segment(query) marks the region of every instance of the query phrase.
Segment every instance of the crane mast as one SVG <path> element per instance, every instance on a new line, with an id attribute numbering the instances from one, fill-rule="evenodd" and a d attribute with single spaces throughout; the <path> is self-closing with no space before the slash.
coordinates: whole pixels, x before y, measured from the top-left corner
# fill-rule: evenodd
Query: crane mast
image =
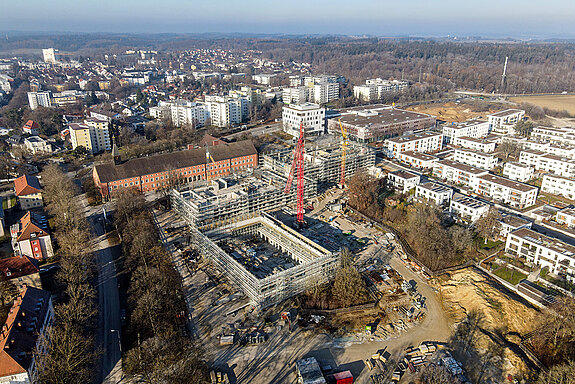
<path id="1" fill-rule="evenodd" d="M 303 203 L 304 195 L 304 132 L 303 121 L 300 125 L 300 130 L 297 145 L 294 151 L 294 155 L 292 164 L 284 192 L 289 193 L 293 181 L 294 173 L 296 173 L 297 187 L 297 210 L 296 208 L 297 216 L 296 223 L 301 228 L 304 224 L 304 201 Z"/>
<path id="2" fill-rule="evenodd" d="M 341 165 L 340 184 L 341 188 L 344 188 L 346 184 L 345 176 L 346 174 L 346 156 L 347 146 L 349 145 L 347 139 L 347 133 L 346 129 L 342 126 L 341 120 L 338 120 L 340 127 L 342 136 L 341 149 Z"/>

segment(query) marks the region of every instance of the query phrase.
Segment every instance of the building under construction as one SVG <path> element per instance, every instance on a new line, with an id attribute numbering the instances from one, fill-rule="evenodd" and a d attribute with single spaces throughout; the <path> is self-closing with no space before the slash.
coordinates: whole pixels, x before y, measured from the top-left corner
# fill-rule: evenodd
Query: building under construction
<path id="1" fill-rule="evenodd" d="M 277 304 L 290 297 L 300 294 L 314 284 L 325 282 L 332 278 L 338 264 L 338 253 L 330 251 L 285 224 L 266 212 L 256 216 L 202 232 L 194 226 L 190 225 L 190 240 L 199 252 L 206 258 L 238 288 L 247 295 L 256 306 L 262 308 Z"/>
<path id="2" fill-rule="evenodd" d="M 208 230 L 256 216 L 260 213 L 294 205 L 296 192 L 296 188 L 292 188 L 288 194 L 284 192 L 287 180 L 285 176 L 268 171 L 263 171 L 249 177 L 242 177 L 228 176 L 223 178 L 215 179 L 194 188 L 183 188 L 179 190 L 173 189 L 170 194 L 171 203 L 176 212 L 190 224 L 197 227 L 201 231 Z M 304 199 L 311 199 L 317 195 L 317 181 L 306 177 L 304 188 Z"/>
<path id="3" fill-rule="evenodd" d="M 319 184 L 334 185 L 339 183 L 341 178 L 342 156 L 341 146 L 338 144 L 333 144 L 320 147 L 312 150 L 306 151 L 304 158 L 305 162 L 304 166 L 306 179 L 314 180 Z M 346 149 L 345 172 L 345 178 L 350 179 L 359 169 L 366 169 L 375 165 L 375 153 L 368 147 L 353 143 L 349 143 Z M 288 175 L 292 164 L 292 150 L 286 149 L 266 154 L 261 156 L 261 162 L 264 168 L 280 175 Z"/>

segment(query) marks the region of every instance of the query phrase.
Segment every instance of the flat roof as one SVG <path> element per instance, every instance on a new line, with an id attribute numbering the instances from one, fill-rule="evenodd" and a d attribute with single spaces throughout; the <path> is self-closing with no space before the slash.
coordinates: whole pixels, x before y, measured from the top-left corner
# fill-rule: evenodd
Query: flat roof
<path id="1" fill-rule="evenodd" d="M 469 141 L 482 144 L 492 144 L 493 142 L 494 141 L 483 138 L 475 138 L 467 136 L 462 136 L 455 139 L 458 140 Z"/>
<path id="2" fill-rule="evenodd" d="M 397 143 L 402 143 L 419 140 L 432 137 L 441 136 L 442 136 L 442 133 L 433 132 L 429 131 L 422 131 L 424 132 L 420 132 L 396 137 L 387 139 L 387 141 Z"/>
<path id="3" fill-rule="evenodd" d="M 451 201 L 468 207 L 469 207 L 473 209 L 478 209 L 483 207 L 490 206 L 490 204 L 488 204 L 472 197 L 466 196 L 462 196 L 460 197 L 455 198 Z"/>
<path id="4" fill-rule="evenodd" d="M 489 157 L 493 158 L 496 156 L 492 153 L 488 153 L 480 151 L 469 149 L 456 148 L 455 151 L 456 152 L 472 153 L 483 157 Z"/>
<path id="5" fill-rule="evenodd" d="M 413 151 L 406 151 L 401 153 L 402 156 L 406 156 L 421 160 L 423 161 L 438 160 L 438 157 L 431 155 L 419 152 Z"/>
<path id="6" fill-rule="evenodd" d="M 525 228 L 520 228 L 520 229 L 513 231 L 512 234 L 518 237 L 528 241 L 532 243 L 540 245 L 569 257 L 574 258 L 575 252 L 575 247 L 571 245 L 567 244 L 556 238 L 552 238 L 541 234 L 531 229 Z"/>
<path id="7" fill-rule="evenodd" d="M 394 108 L 390 106 L 381 104 L 375 104 L 377 105 L 372 105 L 348 108 L 350 109 L 341 110 L 341 116 L 338 117 L 342 123 L 360 127 L 369 127 L 374 124 L 383 125 L 397 124 L 409 121 L 414 121 L 433 118 L 434 120 L 436 116 Z"/>
<path id="8" fill-rule="evenodd" d="M 524 113 L 525 111 L 517 109 L 507 109 L 502 111 L 501 111 L 490 114 L 488 116 L 500 117 L 504 117 L 512 115 L 518 113 Z"/>
<path id="9" fill-rule="evenodd" d="M 419 178 L 420 176 L 416 174 L 409 172 L 401 170 L 397 170 L 397 171 L 390 172 L 389 174 L 393 174 L 393 175 L 404 179 Z"/>
<path id="10" fill-rule="evenodd" d="M 485 175 L 479 176 L 480 179 L 488 181 L 497 184 L 524 192 L 527 192 L 538 189 L 537 187 L 518 182 L 513 180 L 498 176 L 491 174 L 487 174 Z"/>
<path id="11" fill-rule="evenodd" d="M 452 189 L 440 184 L 433 182 L 427 182 L 417 186 L 418 188 L 422 188 L 438 193 L 447 192 L 452 191 Z"/>
<path id="12" fill-rule="evenodd" d="M 439 161 L 437 164 L 439 164 L 458 169 L 465 172 L 477 175 L 487 174 L 488 172 L 487 170 L 478 168 L 465 164 L 460 163 L 452 160 L 444 159 Z"/>

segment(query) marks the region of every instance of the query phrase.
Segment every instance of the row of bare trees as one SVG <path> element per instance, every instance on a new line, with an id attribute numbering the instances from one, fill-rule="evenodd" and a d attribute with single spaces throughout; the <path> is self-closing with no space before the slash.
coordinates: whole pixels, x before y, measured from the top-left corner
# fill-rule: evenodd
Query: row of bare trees
<path id="1" fill-rule="evenodd" d="M 180 277 L 172 265 L 170 257 L 161 244 L 151 214 L 143 197 L 134 190 L 123 190 L 117 196 L 114 220 L 122 239 L 123 257 L 122 273 L 128 275 L 128 296 L 129 320 L 125 339 L 128 346 L 124 359 L 124 368 L 127 373 L 139 375 L 144 382 L 157 384 L 187 382 L 192 378 L 199 384 L 206 382 L 206 366 L 202 361 L 201 349 L 186 334 L 185 305 Z"/>
<path id="2" fill-rule="evenodd" d="M 89 245 L 92 240 L 88 225 L 81 207 L 76 197 L 77 191 L 73 181 L 56 166 L 52 165 L 47 167 L 42 173 L 44 188 L 43 196 L 47 205 L 48 212 L 52 215 L 51 223 L 57 246 L 56 251 L 59 257 L 61 268 L 56 277 L 63 287 L 63 291 L 57 296 L 55 308 L 55 324 L 46 332 L 50 347 L 47 353 L 38 355 L 37 359 L 40 375 L 40 382 L 44 384 L 89 382 L 93 374 L 96 356 L 94 335 L 97 321 L 96 292 L 94 288 L 95 267 L 94 256 Z"/>

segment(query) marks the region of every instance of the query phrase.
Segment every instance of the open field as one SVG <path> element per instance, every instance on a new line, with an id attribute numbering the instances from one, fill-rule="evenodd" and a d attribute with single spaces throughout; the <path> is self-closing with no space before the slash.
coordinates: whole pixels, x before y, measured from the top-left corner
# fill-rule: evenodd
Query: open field
<path id="1" fill-rule="evenodd" d="M 511 97 L 509 100 L 513 102 L 521 103 L 524 102 L 538 106 L 558 111 L 566 111 L 572 115 L 575 115 L 575 95 L 538 95 L 536 96 L 529 96 Z"/>
<path id="2" fill-rule="evenodd" d="M 484 112 L 475 112 L 466 104 L 458 104 L 451 102 L 443 104 L 425 104 L 407 107 L 406 109 L 417 112 L 429 114 L 435 116 L 439 119 L 450 122 L 462 122 L 474 118 L 485 117 L 486 113 Z"/>

